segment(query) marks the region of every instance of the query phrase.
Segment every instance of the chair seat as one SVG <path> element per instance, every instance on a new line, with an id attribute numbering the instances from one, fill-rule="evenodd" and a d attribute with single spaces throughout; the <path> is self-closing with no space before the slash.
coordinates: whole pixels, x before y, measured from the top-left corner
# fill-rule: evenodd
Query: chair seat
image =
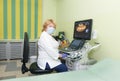
<path id="1" fill-rule="evenodd" d="M 37 62 L 35 62 L 30 65 L 30 69 L 29 69 L 32 74 L 42 74 L 51 73 L 53 71 L 51 70 L 42 70 L 42 69 L 38 67 Z"/>

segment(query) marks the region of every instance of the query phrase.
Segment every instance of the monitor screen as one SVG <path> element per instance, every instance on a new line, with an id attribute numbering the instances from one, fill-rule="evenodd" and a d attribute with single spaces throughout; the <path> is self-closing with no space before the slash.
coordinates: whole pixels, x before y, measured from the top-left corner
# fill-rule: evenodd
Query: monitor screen
<path id="1" fill-rule="evenodd" d="M 76 50 L 83 47 L 83 46 L 85 42 L 85 40 L 76 40 L 76 39 L 72 41 L 69 47 L 72 49 L 76 49 Z"/>
<path id="2" fill-rule="evenodd" d="M 86 20 L 76 21 L 74 25 L 74 37 L 73 35 L 74 39 L 79 39 L 90 40 L 91 38 L 92 24 L 92 19 L 90 19 Z"/>

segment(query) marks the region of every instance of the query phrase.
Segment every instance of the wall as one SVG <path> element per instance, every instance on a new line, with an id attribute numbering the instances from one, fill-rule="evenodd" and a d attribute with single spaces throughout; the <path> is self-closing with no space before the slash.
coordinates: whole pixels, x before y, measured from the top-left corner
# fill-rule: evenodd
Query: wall
<path id="1" fill-rule="evenodd" d="M 119 33 L 120 27 L 120 4 L 119 6 L 120 2 L 119 0 L 57 0 L 57 17 L 58 31 L 65 31 L 67 37 L 71 40 L 72 40 L 73 33 L 74 21 L 88 19 L 92 18 L 93 20 L 93 29 L 96 29 L 98 33 L 98 38 L 96 40 L 101 43 L 101 47 L 97 50 L 92 53 L 91 56 L 99 60 L 102 59 L 107 58 L 120 59 L 120 40 L 120 31 Z"/>
<path id="2" fill-rule="evenodd" d="M 42 22 L 43 24 L 45 20 L 46 21 L 48 19 L 53 19 L 56 23 L 56 6 L 57 8 L 56 1 L 58 0 L 42 0 Z"/>
<path id="3" fill-rule="evenodd" d="M 0 39 L 23 39 L 24 37 L 24 32 L 28 32 L 29 36 L 30 39 L 34 39 L 38 37 L 41 31 L 40 31 L 41 26 L 41 22 L 42 18 L 41 19 L 42 6 L 41 1 L 43 0 L 0 0 Z"/>

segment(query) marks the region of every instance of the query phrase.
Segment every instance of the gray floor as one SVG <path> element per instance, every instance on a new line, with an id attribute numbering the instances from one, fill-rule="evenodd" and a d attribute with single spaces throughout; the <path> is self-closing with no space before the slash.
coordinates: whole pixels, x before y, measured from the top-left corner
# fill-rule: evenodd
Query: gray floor
<path id="1" fill-rule="evenodd" d="M 34 76 L 29 72 L 28 72 L 24 74 L 21 73 L 21 64 L 22 66 L 21 60 L 8 60 L 4 61 L 0 61 L 0 80 L 6 79 L 15 78 L 21 77 Z M 30 63 L 28 63 L 27 65 L 29 68 Z"/>

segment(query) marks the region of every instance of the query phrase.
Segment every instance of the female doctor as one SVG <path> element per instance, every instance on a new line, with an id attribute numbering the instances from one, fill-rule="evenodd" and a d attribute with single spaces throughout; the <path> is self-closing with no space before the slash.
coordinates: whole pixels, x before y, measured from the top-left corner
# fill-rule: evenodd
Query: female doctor
<path id="1" fill-rule="evenodd" d="M 59 54 L 59 49 L 58 51 L 59 44 L 51 35 L 55 30 L 56 26 L 53 20 L 51 19 L 47 20 L 43 25 L 43 29 L 40 37 L 38 41 L 38 52 L 39 52 L 37 63 L 40 68 L 44 70 L 51 70 L 51 69 L 56 71 L 59 72 L 64 72 L 68 71 L 68 70 L 65 64 L 61 63 L 60 59 L 58 58 L 63 58 L 67 56 L 66 54 Z"/>

